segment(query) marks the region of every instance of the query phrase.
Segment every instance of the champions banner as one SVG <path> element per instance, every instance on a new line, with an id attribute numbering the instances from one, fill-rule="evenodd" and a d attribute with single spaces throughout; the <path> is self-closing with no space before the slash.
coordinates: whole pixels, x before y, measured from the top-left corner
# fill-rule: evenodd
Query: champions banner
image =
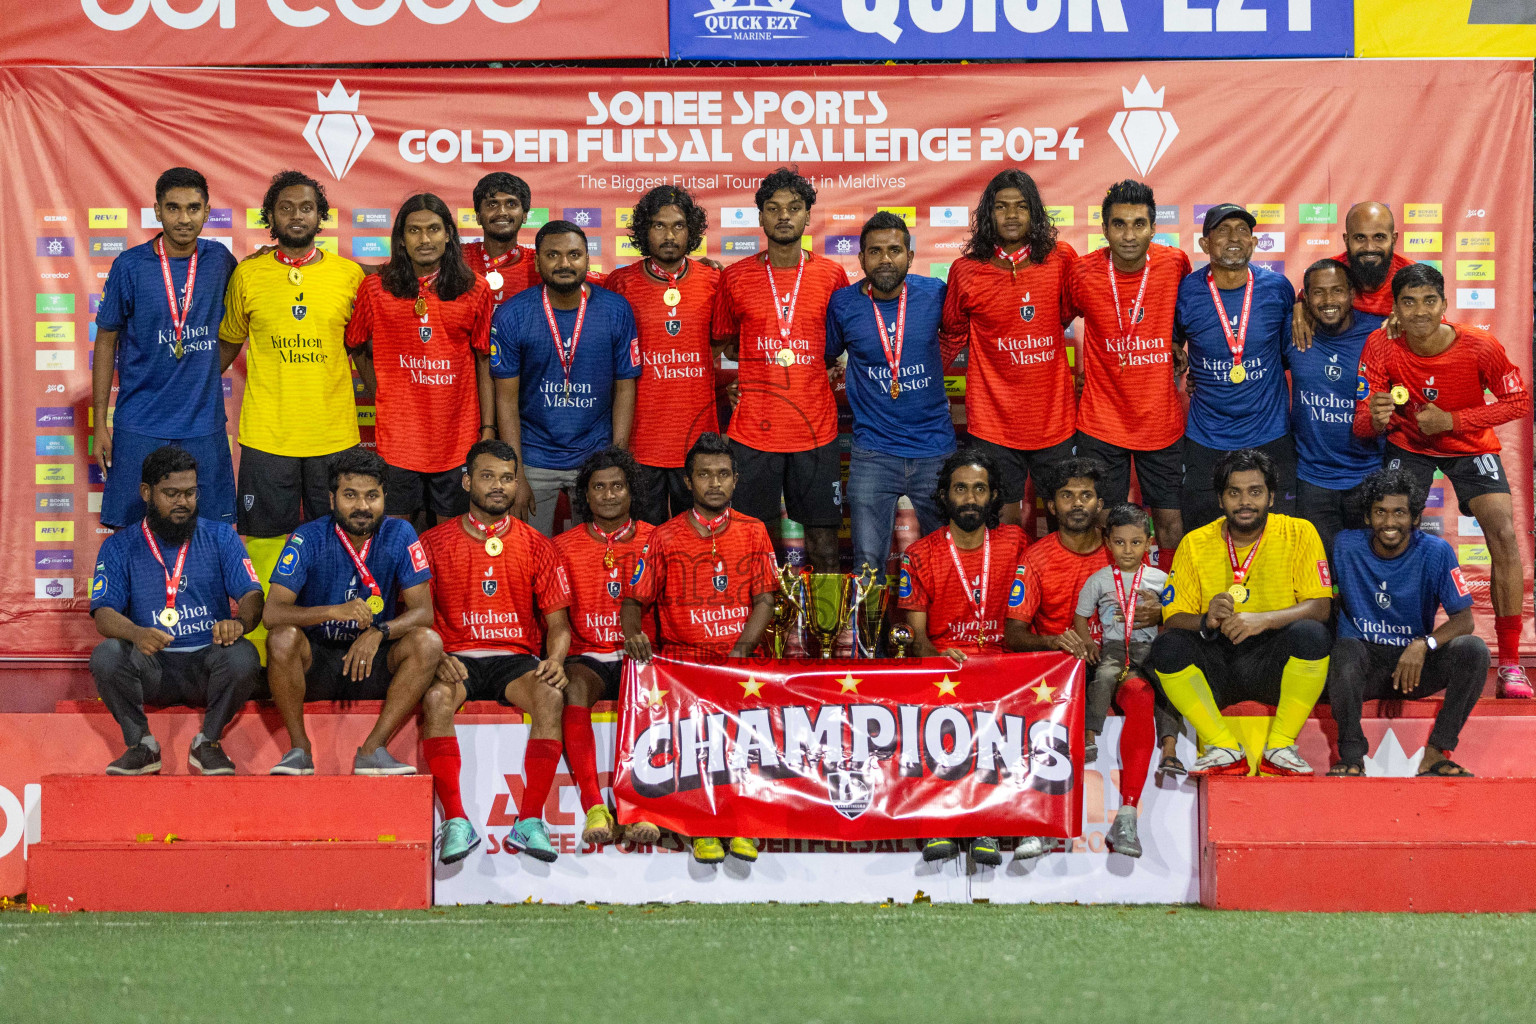
<path id="1" fill-rule="evenodd" d="M 613 788 L 621 821 L 646 820 L 685 836 L 740 836 L 826 840 L 917 839 L 935 836 L 1077 836 L 1082 822 L 1083 663 L 1060 653 L 973 657 L 960 667 L 947 659 L 817 662 L 734 660 L 708 665 L 657 657 L 645 665 L 628 664 L 620 704 L 619 739 Z"/>
<path id="2" fill-rule="evenodd" d="M 0 528 L 0 656 L 83 656 L 98 639 L 86 613 L 89 581 L 103 534 L 90 402 L 94 312 L 113 258 L 155 235 L 152 182 L 168 165 L 189 164 L 209 177 L 212 213 L 204 233 L 243 256 L 269 240 L 258 210 L 271 173 L 297 167 L 325 184 L 334 213 L 319 237 L 327 251 L 375 265 L 387 258 L 393 212 L 410 193 L 430 189 L 446 199 L 467 239 L 480 236 L 469 197 L 487 171 L 510 170 L 531 182 L 534 207 L 522 242 L 550 218 L 584 225 L 594 266 L 607 270 L 637 258 L 628 238 L 630 211 L 641 193 L 661 183 L 690 188 L 708 212 L 707 254 L 728 263 L 760 251 L 754 188 L 779 164 L 797 164 L 819 188 L 806 242 L 857 276 L 859 227 L 880 208 L 899 213 L 913 229 L 916 273 L 944 276 L 967 236 L 971 210 L 987 181 L 1003 167 L 1020 166 L 1037 179 L 1060 237 L 1082 254 L 1104 245 L 1098 211 L 1106 186 L 1128 176 L 1151 182 L 1158 196 L 1157 240 L 1204 260 L 1195 236 L 1207 207 L 1228 200 L 1248 205 L 1259 221 L 1255 263 L 1298 283 L 1307 264 L 1342 250 L 1343 214 L 1357 200 L 1383 200 L 1397 213 L 1400 252 L 1444 270 L 1451 318 L 1491 329 L 1531 380 L 1532 65 L 1521 61 L 1337 61 L 803 68 L 259 70 L 0 69 L 0 150 L 9 173 L 0 201 L 0 242 L 14 257 L 0 282 L 0 485 L 5 496 Z M 1452 488 L 1436 481 L 1423 524 L 1455 545 L 1477 600 L 1479 630 L 1492 643 L 1488 553 L 1473 519 L 1458 516 Z M 1518 522 L 1531 522 L 1531 423 L 1500 427 Z M 243 389 L 243 360 L 226 377 L 231 429 Z M 964 366 L 945 381 L 963 431 Z M 1396 119 L 1437 126 L 1432 139 L 1397 130 Z M 1522 530 L 1527 620 L 1532 537 Z M 369 438 L 374 408 L 362 397 L 358 414 Z"/>

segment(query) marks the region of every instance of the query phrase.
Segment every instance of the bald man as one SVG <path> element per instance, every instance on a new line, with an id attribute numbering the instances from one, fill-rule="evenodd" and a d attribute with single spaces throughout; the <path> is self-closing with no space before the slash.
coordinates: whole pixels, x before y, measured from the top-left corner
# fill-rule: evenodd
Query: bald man
<path id="1" fill-rule="evenodd" d="M 1397 234 L 1394 215 L 1386 204 L 1373 201 L 1356 203 L 1347 212 L 1344 223 L 1345 252 L 1332 258 L 1349 266 L 1359 287 L 1353 294 L 1353 311 L 1389 318 L 1393 311 L 1392 278 L 1398 271 L 1414 262 L 1396 253 Z M 1293 343 L 1297 349 L 1304 351 L 1310 346 L 1314 328 L 1312 317 L 1302 301 L 1297 301 L 1293 311 Z"/>

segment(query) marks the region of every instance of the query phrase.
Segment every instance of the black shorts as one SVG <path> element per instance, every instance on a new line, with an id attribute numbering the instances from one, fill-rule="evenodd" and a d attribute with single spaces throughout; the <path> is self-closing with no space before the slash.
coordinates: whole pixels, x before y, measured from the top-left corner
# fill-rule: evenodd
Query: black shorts
<path id="1" fill-rule="evenodd" d="M 344 672 L 343 663 L 350 645 L 334 645 L 311 640 L 311 665 L 305 676 L 306 686 L 305 701 L 337 700 L 347 701 L 384 699 L 392 679 L 388 666 L 388 657 L 393 641 L 382 642 L 376 652 L 373 664 L 367 677 L 361 681 L 352 681 Z"/>
<path id="2" fill-rule="evenodd" d="M 330 465 L 336 454 L 310 457 L 295 457 L 276 455 L 246 446 L 241 449 L 237 488 L 237 525 L 239 534 L 259 538 L 284 536 L 296 529 L 302 521 L 319 518 L 330 512 L 329 489 Z"/>
<path id="3" fill-rule="evenodd" d="M 1048 498 L 1050 469 L 1054 464 L 1073 455 L 1074 451 L 1073 440 L 1069 439 L 1047 448 L 1035 450 L 1016 449 L 982 439 L 971 437 L 968 441 L 968 445 L 988 454 L 997 461 L 1001 476 L 1001 494 L 1005 505 L 1020 501 L 1024 497 L 1026 480 L 1033 481 L 1035 497 L 1042 502 Z"/>
<path id="4" fill-rule="evenodd" d="M 1329 489 L 1298 478 L 1296 510 L 1298 516 L 1311 522 L 1318 532 L 1326 553 L 1331 560 L 1335 536 L 1343 529 L 1356 529 L 1364 527 L 1363 484 L 1347 489 Z"/>
<path id="5" fill-rule="evenodd" d="M 595 673 L 604 686 L 599 700 L 615 701 L 619 699 L 624 665 L 623 659 L 604 661 L 585 655 L 579 655 L 566 659 L 567 672 L 573 664 L 579 664 Z"/>
<path id="6" fill-rule="evenodd" d="M 632 512 L 638 518 L 653 525 L 660 525 L 669 519 L 693 507 L 693 501 L 683 468 L 653 467 L 641 465 L 641 474 L 632 503 Z"/>
<path id="7" fill-rule="evenodd" d="M 1388 469 L 1402 468 L 1414 475 L 1428 493 L 1432 484 L 1434 472 L 1438 469 L 1453 485 L 1460 512 L 1464 516 L 1471 516 L 1470 501 L 1482 495 L 1494 493 L 1510 494 L 1510 486 L 1499 453 L 1490 453 L 1468 456 L 1429 456 L 1405 450 L 1388 443 L 1384 455 L 1384 464 Z"/>
<path id="8" fill-rule="evenodd" d="M 1169 674 L 1191 666 L 1198 668 L 1207 681 L 1218 709 L 1246 700 L 1271 705 L 1278 703 L 1283 672 L 1291 656 L 1316 661 L 1330 655 L 1332 632 L 1322 623 L 1310 619 L 1297 621 L 1280 629 L 1267 631 L 1236 645 L 1221 635 L 1206 641 L 1196 631 L 1169 628 L 1154 643 L 1148 660 L 1155 674 Z"/>
<path id="9" fill-rule="evenodd" d="M 1183 442 L 1184 471 L 1180 505 L 1184 530 L 1188 532 L 1222 517 L 1213 481 L 1215 465 L 1227 451 L 1209 448 L 1186 436 Z M 1280 484 L 1270 511 L 1289 515 L 1294 513 L 1297 463 L 1293 437 L 1287 433 L 1276 439 L 1254 447 L 1268 455 L 1274 462 Z"/>
<path id="10" fill-rule="evenodd" d="M 424 510 L 430 511 L 443 520 L 466 513 L 469 509 L 469 495 L 462 485 L 464 471 L 458 467 L 438 473 L 429 473 L 399 468 L 388 465 L 384 514 L 392 516 L 412 516 Z"/>
<path id="11" fill-rule="evenodd" d="M 1133 459 L 1142 503 L 1155 509 L 1179 510 L 1184 466 L 1183 440 L 1158 450 L 1135 450 L 1118 446 L 1080 432 L 1075 437 L 1076 455 L 1101 461 L 1107 471 L 1098 488 L 1098 494 L 1105 508 L 1128 501 Z"/>
<path id="12" fill-rule="evenodd" d="M 466 701 L 495 701 L 506 706 L 514 706 L 506 695 L 506 688 L 509 683 L 527 673 L 535 670 L 540 662 L 540 658 L 525 654 L 475 656 L 458 656 L 468 672 L 466 683 Z"/>
<path id="13" fill-rule="evenodd" d="M 781 496 L 787 517 L 805 527 L 835 528 L 841 524 L 841 460 L 837 441 L 807 451 L 784 453 L 761 451 L 731 439 L 729 443 L 735 456 L 738 476 L 731 506 L 743 513 L 770 524 L 779 520 Z"/>

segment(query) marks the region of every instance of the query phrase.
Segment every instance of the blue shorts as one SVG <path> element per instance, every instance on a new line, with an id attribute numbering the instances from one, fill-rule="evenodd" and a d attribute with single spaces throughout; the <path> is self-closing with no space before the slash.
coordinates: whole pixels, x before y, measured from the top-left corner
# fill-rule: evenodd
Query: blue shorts
<path id="1" fill-rule="evenodd" d="M 191 453 L 198 463 L 198 516 L 235 525 L 235 489 L 232 459 L 227 435 L 222 431 L 196 438 L 180 439 L 157 438 L 116 429 L 112 434 L 113 448 L 112 466 L 107 474 L 101 509 L 102 525 L 118 528 L 129 526 L 144 516 L 145 506 L 139 491 L 143 461 L 156 449 L 165 445 L 175 445 Z"/>

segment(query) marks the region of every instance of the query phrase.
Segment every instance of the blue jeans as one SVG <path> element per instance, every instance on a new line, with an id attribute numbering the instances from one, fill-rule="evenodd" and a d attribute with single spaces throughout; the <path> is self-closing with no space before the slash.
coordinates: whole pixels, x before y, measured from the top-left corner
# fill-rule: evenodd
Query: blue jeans
<path id="1" fill-rule="evenodd" d="M 883 573 L 890 551 L 896 505 L 901 495 L 908 497 L 917 515 L 921 534 L 926 535 L 943 525 L 933 497 L 939 473 L 946 456 L 906 458 L 879 453 L 854 446 L 851 451 L 846 499 L 850 510 L 854 571 L 867 564 Z"/>

